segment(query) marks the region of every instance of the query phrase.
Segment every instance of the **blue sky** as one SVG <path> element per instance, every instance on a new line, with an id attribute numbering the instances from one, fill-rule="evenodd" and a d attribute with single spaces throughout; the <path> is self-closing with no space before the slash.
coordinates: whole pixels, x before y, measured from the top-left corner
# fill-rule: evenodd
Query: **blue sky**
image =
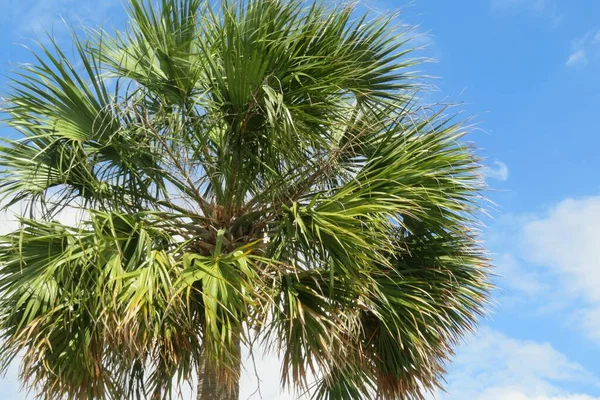
<path id="1" fill-rule="evenodd" d="M 412 3 L 370 0 L 365 3 L 376 10 L 402 10 L 400 21 L 418 26 L 419 44 L 428 45 L 420 54 L 438 60 L 420 67 L 424 73 L 439 77 L 430 81 L 438 89 L 427 98 L 461 102 L 466 115 L 476 115 L 477 128 L 470 137 L 486 159 L 490 198 L 495 204 L 486 221 L 485 238 L 497 264 L 497 286 L 492 314 L 482 322 L 479 332 L 459 348 L 448 375 L 447 394 L 437 393 L 431 398 L 489 400 L 600 400 L 600 197 L 599 158 L 600 130 L 597 123 L 600 107 L 600 1 L 594 0 L 473 0 L 451 1 L 417 0 Z M 53 29 L 60 42 L 68 38 L 59 16 L 73 23 L 123 25 L 123 15 L 118 1 L 64 0 L 2 0 L 0 19 L 0 72 L 4 75 L 19 62 L 31 60 L 26 51 L 15 43 L 29 44 L 46 29 Z M 277 393 L 277 366 L 274 358 L 266 358 L 259 367 L 264 399 L 293 399 Z M 0 399 L 23 400 L 26 395 L 19 393 L 14 369 L 0 383 Z M 242 387 L 249 395 L 255 388 L 252 371 L 246 373 Z"/>

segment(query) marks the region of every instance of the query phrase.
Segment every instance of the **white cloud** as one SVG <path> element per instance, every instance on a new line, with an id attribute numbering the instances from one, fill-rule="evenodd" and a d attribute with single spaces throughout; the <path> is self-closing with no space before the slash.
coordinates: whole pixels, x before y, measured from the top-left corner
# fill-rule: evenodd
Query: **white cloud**
<path id="1" fill-rule="evenodd" d="M 485 400 L 598 400 L 598 397 L 592 397 L 588 395 L 576 394 L 570 394 L 563 396 L 529 396 L 521 392 L 512 390 L 501 390 L 494 390 L 486 394 Z"/>
<path id="2" fill-rule="evenodd" d="M 512 255 L 508 253 L 503 253 L 495 258 L 495 272 L 498 276 L 498 286 L 504 289 L 507 289 L 519 293 L 520 297 L 523 295 L 529 299 L 533 298 L 546 290 L 547 286 L 540 274 L 535 270 L 526 270 L 521 266 L 519 261 Z"/>
<path id="3" fill-rule="evenodd" d="M 19 229 L 19 223 L 16 216 L 29 216 L 22 203 L 18 203 L 11 206 L 6 210 L 0 211 L 0 235 L 9 233 Z M 76 226 L 87 218 L 88 214 L 87 211 L 79 207 L 72 205 L 74 206 L 66 206 L 65 208 L 61 209 L 55 217 L 55 219 L 66 225 L 72 226 Z M 39 208 L 34 209 L 39 211 Z"/>
<path id="4" fill-rule="evenodd" d="M 587 65 L 588 61 L 587 54 L 586 56 L 586 51 L 583 49 L 577 49 L 571 54 L 567 60 L 567 61 L 566 65 L 570 67 L 582 67 L 586 65 Z"/>
<path id="5" fill-rule="evenodd" d="M 484 176 L 488 178 L 504 181 L 508 180 L 509 176 L 509 171 L 508 166 L 504 163 L 499 161 L 495 161 L 490 165 L 485 167 L 484 172 Z"/>
<path id="6" fill-rule="evenodd" d="M 0 398 L 3 400 L 23 400 L 27 397 L 24 395 L 27 393 L 21 391 L 20 384 L 18 380 L 18 366 L 13 363 L 9 368 L 5 376 L 0 377 Z"/>
<path id="7" fill-rule="evenodd" d="M 600 304 L 600 276 L 600 196 L 584 199 L 567 199 L 550 209 L 546 215 L 525 225 L 524 230 L 527 255 L 531 260 L 548 267 L 561 274 L 565 277 L 564 283 L 569 286 L 573 294 L 577 294 L 589 301 Z"/>
<path id="8" fill-rule="evenodd" d="M 271 399 L 276 400 L 308 400 L 310 396 L 294 395 L 281 391 L 280 377 L 281 375 L 281 362 L 277 356 L 259 351 L 255 353 L 256 370 L 248 353 L 246 353 L 246 363 L 245 361 L 240 386 L 240 399 L 249 400 Z M 258 390 L 260 384 L 260 393 Z"/>
<path id="9" fill-rule="evenodd" d="M 254 353 L 254 362 L 247 348 L 243 348 L 243 357 L 244 361 L 240 383 L 240 400 L 308 400 L 309 397 L 282 391 L 280 383 L 281 369 L 281 363 L 278 357 L 272 354 L 259 350 Z M 193 399 L 195 394 L 189 387 L 184 386 L 182 395 L 183 399 Z M 196 382 L 191 384 L 195 388 Z"/>
<path id="10" fill-rule="evenodd" d="M 555 349 L 549 344 L 511 338 L 497 331 L 483 327 L 479 334 L 459 349 L 448 379 L 447 394 L 439 393 L 434 397 L 438 400 L 463 399 L 480 400 L 600 400 L 600 399 L 583 394 L 570 393 L 561 388 L 562 384 L 576 383 L 584 385 L 595 385 L 599 382 L 597 377 L 580 365 L 569 360 L 566 356 Z"/>
<path id="11" fill-rule="evenodd" d="M 586 66 L 592 60 L 597 60 L 600 56 L 600 31 L 591 31 L 583 36 L 573 41 L 571 45 L 571 51 L 567 59 L 566 64 L 569 67 L 577 67 L 581 68 Z"/>
<path id="12" fill-rule="evenodd" d="M 524 238 L 524 257 L 533 262 L 545 267 L 558 278 L 556 286 L 553 291 L 560 291 L 564 302 L 577 311 L 574 315 L 576 320 L 589 336 L 600 343 L 600 273 L 600 196 L 583 199 L 567 199 L 550 209 L 546 215 L 525 225 L 523 229 Z"/>
<path id="13" fill-rule="evenodd" d="M 590 305 L 585 308 L 581 310 L 574 312 L 574 322 L 582 327 L 584 331 L 591 340 L 597 343 L 600 343 L 600 305 L 596 304 Z"/>

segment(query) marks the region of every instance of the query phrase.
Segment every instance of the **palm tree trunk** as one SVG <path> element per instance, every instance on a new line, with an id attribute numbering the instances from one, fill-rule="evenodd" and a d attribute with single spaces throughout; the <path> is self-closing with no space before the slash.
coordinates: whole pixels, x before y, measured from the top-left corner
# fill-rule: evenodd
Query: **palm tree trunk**
<path id="1" fill-rule="evenodd" d="M 241 351 L 239 339 L 234 339 L 237 352 L 237 356 L 239 362 L 236 368 L 232 373 L 231 380 L 232 384 L 230 388 L 223 382 L 218 380 L 216 372 L 211 366 L 209 361 L 205 361 L 200 368 L 197 391 L 197 400 L 239 400 L 239 383 L 241 371 Z"/>

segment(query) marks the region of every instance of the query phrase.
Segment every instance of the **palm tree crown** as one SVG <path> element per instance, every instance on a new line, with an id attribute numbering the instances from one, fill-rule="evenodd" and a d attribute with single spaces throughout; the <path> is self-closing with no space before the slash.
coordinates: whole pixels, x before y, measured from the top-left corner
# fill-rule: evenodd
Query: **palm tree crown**
<path id="1" fill-rule="evenodd" d="M 391 27 L 392 18 L 361 16 L 353 6 L 333 7 L 296 0 L 225 0 L 216 5 L 200 0 L 161 0 L 158 8 L 144 0 L 129 1 L 131 24 L 126 32 L 87 31 L 85 41 L 74 35 L 75 61 L 54 42 L 36 52 L 36 63 L 22 67 L 13 77 L 4 108 L 5 122 L 22 135 L 0 147 L 0 190 L 5 208 L 21 204 L 20 229 L 0 238 L 0 369 L 21 357 L 21 380 L 43 397 L 73 399 L 170 398 L 182 382 L 198 375 L 205 398 L 235 398 L 240 372 L 240 348 L 261 346 L 282 357 L 282 386 L 309 391 L 317 399 L 421 399 L 439 384 L 452 348 L 474 324 L 485 305 L 489 288 L 487 257 L 478 243 L 476 216 L 483 186 L 477 156 L 461 138 L 467 130 L 442 108 L 423 110 L 416 99 L 419 82 L 412 73 L 406 35 Z M 63 210 L 79 210 L 80 222 L 70 226 L 58 217 Z"/>

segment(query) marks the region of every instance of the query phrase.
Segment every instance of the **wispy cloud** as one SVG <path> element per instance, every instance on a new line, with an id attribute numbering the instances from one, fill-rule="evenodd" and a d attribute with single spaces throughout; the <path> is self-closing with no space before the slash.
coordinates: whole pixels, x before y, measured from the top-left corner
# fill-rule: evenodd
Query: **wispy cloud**
<path id="1" fill-rule="evenodd" d="M 600 400 L 599 398 L 569 392 L 561 387 L 574 383 L 586 386 L 595 386 L 598 382 L 598 377 L 580 365 L 571 361 L 564 355 L 547 343 L 511 338 L 500 332 L 484 327 L 476 337 L 474 337 L 458 350 L 451 372 L 448 378 L 447 394 L 437 393 L 436 400 L 464 399 L 481 400 Z"/>
<path id="2" fill-rule="evenodd" d="M 556 283 L 552 289 L 554 297 L 558 292 L 565 307 L 569 307 L 576 323 L 591 339 L 600 342 L 600 272 L 600 196 L 582 199 L 566 199 L 550 209 L 546 214 L 525 225 L 523 229 L 523 257 L 542 266 L 556 278 Z"/>
<path id="3" fill-rule="evenodd" d="M 491 165 L 484 167 L 484 176 L 487 178 L 495 179 L 500 181 L 504 181 L 508 180 L 509 176 L 509 171 L 508 166 L 504 163 L 500 161 L 494 161 Z"/>
<path id="4" fill-rule="evenodd" d="M 508 11 L 521 10 L 525 9 L 534 11 L 540 13 L 549 8 L 552 3 L 555 3 L 550 0 L 491 0 L 492 7 L 496 10 L 503 11 Z"/>
<path id="5" fill-rule="evenodd" d="M 558 0 L 491 0 L 491 8 L 494 13 L 505 15 L 509 15 L 517 13 L 526 13 L 533 16 L 542 17 L 550 20 L 555 25 L 559 25 L 562 21 L 564 17 L 560 12 Z"/>
<path id="6" fill-rule="evenodd" d="M 495 258 L 495 272 L 498 276 L 498 286 L 502 288 L 519 294 L 520 300 L 530 300 L 549 288 L 540 275 L 537 270 L 523 268 L 520 261 L 516 259 L 516 257 L 509 253 L 503 253 Z"/>
<path id="7" fill-rule="evenodd" d="M 596 30 L 597 31 L 591 31 L 579 38 L 573 41 L 571 45 L 571 51 L 567 59 L 566 64 L 568 67 L 579 68 L 585 67 L 592 60 L 596 60 L 600 59 L 600 31 Z"/>
<path id="8" fill-rule="evenodd" d="M 122 10 L 122 2 L 118 0 L 106 0 L 94 2 L 83 0 L 24 0 L 17 2 L 10 10 L 10 21 L 7 21 L 20 36 L 43 38 L 48 31 L 56 35 L 68 33 L 64 22 L 70 25 L 76 25 L 80 23 L 95 25 L 105 23 L 114 11 Z"/>
<path id="9" fill-rule="evenodd" d="M 566 65 L 570 67 L 582 67 L 587 65 L 588 64 L 588 60 L 587 56 L 586 51 L 580 48 L 580 49 L 575 50 L 572 54 L 571 53 L 567 60 Z"/>
<path id="10" fill-rule="evenodd" d="M 18 379 L 19 373 L 18 367 L 16 363 L 12 363 L 9 367 L 4 376 L 0 378 L 0 398 L 4 400 L 26 400 L 26 393 L 22 389 Z"/>
<path id="11" fill-rule="evenodd" d="M 497 222 L 486 239 L 491 249 L 502 249 L 495 258 L 496 272 L 500 276 L 497 280 L 504 306 L 510 306 L 523 301 L 529 301 L 528 310 L 533 313 L 559 312 L 565 315 L 565 322 L 576 328 L 594 342 L 600 344 L 600 242 L 600 196 L 584 198 L 568 198 L 551 206 L 544 212 L 533 214 L 506 215 Z"/>

